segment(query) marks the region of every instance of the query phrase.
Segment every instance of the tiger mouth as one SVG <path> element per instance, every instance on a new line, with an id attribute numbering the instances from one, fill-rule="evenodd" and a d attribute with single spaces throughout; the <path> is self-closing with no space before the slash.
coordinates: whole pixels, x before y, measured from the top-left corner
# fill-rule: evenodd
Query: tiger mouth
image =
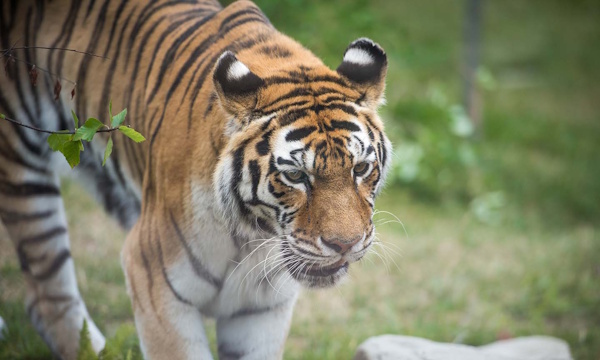
<path id="1" fill-rule="evenodd" d="M 302 272 L 303 275 L 318 277 L 327 277 L 335 274 L 343 269 L 346 270 L 349 266 L 349 262 L 341 260 L 332 266 L 326 267 L 311 266 L 307 270 Z M 337 265 L 340 264 L 342 265 Z"/>
<path id="2" fill-rule="evenodd" d="M 326 288 L 335 285 L 347 272 L 349 266 L 349 262 L 345 260 L 341 260 L 334 264 L 329 266 L 316 266 L 314 265 L 298 271 L 294 266 L 292 262 L 287 263 L 288 270 L 292 277 L 308 288 Z"/>
<path id="3" fill-rule="evenodd" d="M 284 251 L 285 265 L 290 276 L 308 288 L 326 288 L 334 285 L 347 274 L 349 264 L 354 261 L 344 258 L 340 259 L 334 263 L 322 266 L 315 264 L 313 260 L 309 259 L 304 259 L 298 255 L 291 252 L 290 245 L 285 241 L 282 245 Z M 304 265 L 299 264 L 304 263 Z"/>

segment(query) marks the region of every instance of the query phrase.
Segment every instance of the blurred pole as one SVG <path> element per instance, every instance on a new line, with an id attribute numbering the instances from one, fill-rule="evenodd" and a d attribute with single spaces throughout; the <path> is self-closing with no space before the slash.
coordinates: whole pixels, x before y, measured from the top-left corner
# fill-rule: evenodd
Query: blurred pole
<path id="1" fill-rule="evenodd" d="M 479 65 L 481 36 L 481 24 L 483 0 L 465 0 L 464 40 L 463 89 L 463 105 L 473 125 L 475 131 L 474 133 L 477 138 L 480 134 L 482 109 L 481 98 L 476 81 L 477 70 Z"/>

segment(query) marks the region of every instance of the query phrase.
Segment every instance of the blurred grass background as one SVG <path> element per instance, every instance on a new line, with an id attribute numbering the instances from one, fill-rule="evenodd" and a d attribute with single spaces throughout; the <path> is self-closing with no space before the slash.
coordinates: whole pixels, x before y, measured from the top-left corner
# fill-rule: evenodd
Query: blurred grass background
<path id="1" fill-rule="evenodd" d="M 364 35 L 383 45 L 388 54 L 387 104 L 381 111 L 395 147 L 394 165 L 388 186 L 376 204 L 383 211 L 377 216 L 379 236 L 387 246 L 352 268 L 348 282 L 332 290 L 304 292 L 298 304 L 286 350 L 285 359 L 349 359 L 358 345 L 369 336 L 388 333 L 419 336 L 434 340 L 477 345 L 509 337 L 542 334 L 567 339 L 576 359 L 600 359 L 600 96 L 600 2 L 593 0 L 484 1 L 480 63 L 476 82 L 482 98 L 482 126 L 474 132 L 462 106 L 461 69 L 463 58 L 464 1 L 439 0 L 421 1 L 348 0 L 341 2 L 310 0 L 256 1 L 278 29 L 298 40 L 335 69 L 348 43 Z M 118 256 L 124 236 L 74 181 L 65 181 L 65 192 L 79 282 L 90 312 L 116 348 L 130 348 L 136 340 Z M 10 328 L 0 345 L 0 359 L 45 359 L 51 355 L 26 320 L 21 300 L 24 286 L 15 256 L 5 235 L 0 239 L 0 313 Z M 396 215 L 405 226 L 393 220 Z"/>

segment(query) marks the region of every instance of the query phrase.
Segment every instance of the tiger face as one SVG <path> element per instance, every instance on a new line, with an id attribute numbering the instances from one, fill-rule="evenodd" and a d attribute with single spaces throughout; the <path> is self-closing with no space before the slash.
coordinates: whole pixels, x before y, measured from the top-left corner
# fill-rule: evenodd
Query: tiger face
<path id="1" fill-rule="evenodd" d="M 346 274 L 350 263 L 356 262 L 364 256 L 373 242 L 374 230 L 372 219 L 375 198 L 382 186 L 388 167 L 389 141 L 383 131 L 383 123 L 375 112 L 382 99 L 387 62 L 385 53 L 378 45 L 367 39 L 359 39 L 351 44 L 345 52 L 342 64 L 334 72 L 321 64 L 298 65 L 272 69 L 260 77 L 229 51 L 222 55 L 215 68 L 214 83 L 222 108 L 231 115 L 227 127 L 228 144 L 218 164 L 214 179 L 214 185 L 222 213 L 237 236 L 268 238 L 278 247 L 280 263 L 295 280 L 308 287 L 327 287 L 335 284 Z"/>

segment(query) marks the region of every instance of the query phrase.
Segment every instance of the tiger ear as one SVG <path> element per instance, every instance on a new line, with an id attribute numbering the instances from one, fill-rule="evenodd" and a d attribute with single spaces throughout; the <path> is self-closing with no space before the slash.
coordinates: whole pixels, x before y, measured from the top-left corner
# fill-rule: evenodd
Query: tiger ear
<path id="1" fill-rule="evenodd" d="M 213 79 L 217 94 L 224 109 L 229 113 L 239 118 L 244 117 L 250 113 L 256 106 L 258 91 L 264 84 L 264 80 L 249 70 L 247 66 L 237 59 L 237 57 L 230 51 L 226 51 L 218 58 L 213 74 Z"/>
<path id="2" fill-rule="evenodd" d="M 338 73 L 352 82 L 363 95 L 363 100 L 370 108 L 375 108 L 383 102 L 383 98 L 385 86 L 385 78 L 387 70 L 387 57 L 384 50 L 378 44 L 367 38 L 361 38 L 351 43 L 345 51 L 342 63 L 337 68 Z"/>

